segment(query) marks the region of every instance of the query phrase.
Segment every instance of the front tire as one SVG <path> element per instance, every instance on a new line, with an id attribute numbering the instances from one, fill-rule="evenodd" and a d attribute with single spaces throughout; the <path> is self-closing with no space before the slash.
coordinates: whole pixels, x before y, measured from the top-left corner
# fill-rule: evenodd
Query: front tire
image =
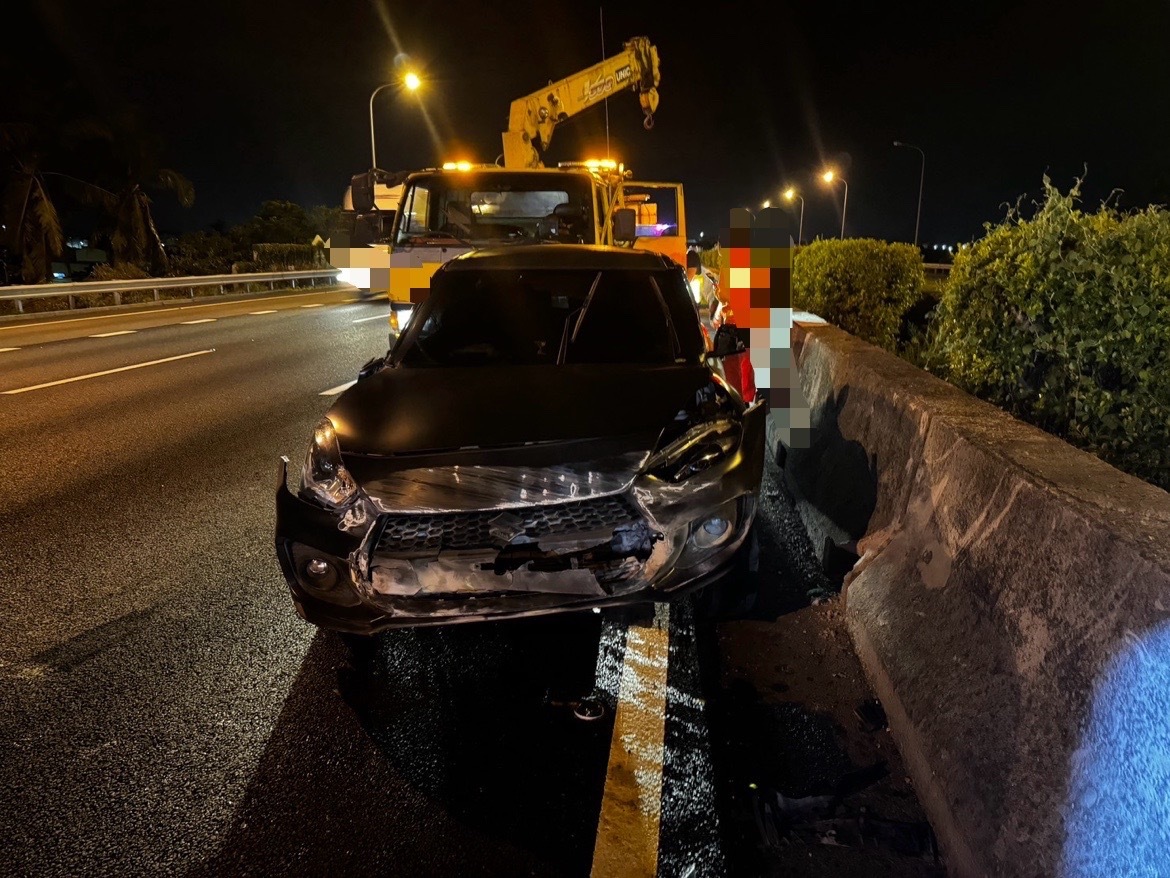
<path id="1" fill-rule="evenodd" d="M 695 609 L 697 618 L 706 621 L 719 621 L 749 617 L 758 602 L 760 553 L 757 526 L 754 521 L 726 576 L 704 588 L 696 597 Z"/>

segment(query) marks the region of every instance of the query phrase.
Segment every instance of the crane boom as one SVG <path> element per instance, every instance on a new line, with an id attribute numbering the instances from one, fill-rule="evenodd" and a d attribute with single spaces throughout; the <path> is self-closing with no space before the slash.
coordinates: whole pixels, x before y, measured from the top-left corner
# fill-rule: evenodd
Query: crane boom
<path id="1" fill-rule="evenodd" d="M 503 133 L 504 166 L 508 168 L 541 168 L 543 164 L 534 142 L 539 141 L 541 151 L 548 147 L 557 124 L 605 99 L 620 89 L 627 88 L 638 93 L 640 103 L 645 116 L 644 127 L 648 130 L 653 127 L 653 114 L 658 106 L 659 62 L 657 48 L 645 37 L 635 37 L 625 42 L 620 53 L 512 102 L 510 107 L 508 130 Z"/>

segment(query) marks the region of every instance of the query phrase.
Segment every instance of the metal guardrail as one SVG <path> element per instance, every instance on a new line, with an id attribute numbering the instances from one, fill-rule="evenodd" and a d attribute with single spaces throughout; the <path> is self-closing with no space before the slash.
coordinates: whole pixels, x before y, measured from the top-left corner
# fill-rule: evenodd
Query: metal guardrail
<path id="1" fill-rule="evenodd" d="M 923 267 L 928 274 L 936 274 L 949 275 L 952 266 L 948 263 L 925 263 Z"/>
<path id="2" fill-rule="evenodd" d="M 160 301 L 160 290 L 190 290 L 190 298 L 195 298 L 195 288 L 218 287 L 220 294 L 224 294 L 226 288 L 252 284 L 268 284 L 270 289 L 276 289 L 276 283 L 288 284 L 295 289 L 299 282 L 306 282 L 309 287 L 321 280 L 336 281 L 340 271 L 335 268 L 299 271 L 135 279 L 131 280 L 95 281 L 9 286 L 0 286 L 0 302 L 15 301 L 17 313 L 24 313 L 24 300 L 53 297 L 66 297 L 69 301 L 69 308 L 74 309 L 77 296 L 113 293 L 114 305 L 122 305 L 121 293 L 146 290 L 153 291 L 153 301 Z"/>

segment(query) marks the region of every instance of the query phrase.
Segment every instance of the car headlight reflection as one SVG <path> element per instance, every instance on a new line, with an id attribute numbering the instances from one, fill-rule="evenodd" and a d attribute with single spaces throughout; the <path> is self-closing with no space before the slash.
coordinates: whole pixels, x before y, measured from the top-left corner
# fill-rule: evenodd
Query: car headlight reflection
<path id="1" fill-rule="evenodd" d="M 647 471 L 659 478 L 672 483 L 678 483 L 705 470 L 724 458 L 739 445 L 741 431 L 739 425 L 729 420 L 718 420 L 692 428 L 647 461 Z"/>
<path id="2" fill-rule="evenodd" d="M 334 424 L 326 417 L 320 421 L 314 429 L 302 472 L 302 488 L 327 506 L 341 506 L 358 490 L 355 482 L 343 464 Z"/>

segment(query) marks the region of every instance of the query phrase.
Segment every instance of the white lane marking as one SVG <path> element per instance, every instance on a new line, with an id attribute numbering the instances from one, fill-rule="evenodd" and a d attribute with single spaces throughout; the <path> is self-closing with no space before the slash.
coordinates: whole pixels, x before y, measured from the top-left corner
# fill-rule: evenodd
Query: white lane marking
<path id="1" fill-rule="evenodd" d="M 42 321 L 38 323 L 22 323 L 0 326 L 0 332 L 10 330 L 69 323 L 92 320 L 108 319 L 120 317 L 124 318 L 165 313 L 173 311 L 212 307 L 223 307 L 239 304 L 250 304 L 259 302 L 283 300 L 314 295 L 325 295 L 325 292 L 306 292 L 308 293 L 292 294 L 249 299 L 230 302 L 213 302 L 148 310 L 136 312 L 115 313 L 57 320 Z"/>
<path id="2" fill-rule="evenodd" d="M 119 336 L 127 334 L 133 334 L 137 332 L 136 330 L 123 330 L 119 331 L 115 331 L 88 336 L 91 338 L 106 338 L 115 336 Z"/>
<path id="3" fill-rule="evenodd" d="M 276 309 L 272 309 L 270 310 L 266 310 L 250 312 L 249 313 L 250 316 L 256 316 L 269 314 L 273 313 L 277 313 Z"/>
<path id="4" fill-rule="evenodd" d="M 610 753 L 590 878 L 653 878 L 657 875 L 663 763 L 665 750 L 665 712 L 669 647 L 669 604 L 656 604 L 654 622 L 649 627 L 629 626 Z"/>
<path id="5" fill-rule="evenodd" d="M 329 396 L 339 394 L 355 384 L 356 384 L 356 379 L 321 392 L 319 395 L 324 396 Z"/>
<path id="6" fill-rule="evenodd" d="M 101 371 L 20 388 L 4 391 L 5 395 L 17 394 L 112 374 L 175 361 L 211 353 L 216 349 L 206 349 L 193 352 Z"/>
<path id="7" fill-rule="evenodd" d="M 5 348 L 0 348 L 0 352 L 6 352 L 17 351 L 21 349 L 18 347 L 3 347 Z"/>
<path id="8" fill-rule="evenodd" d="M 324 303 L 310 303 L 299 306 L 302 308 L 311 308 L 322 307 Z"/>
<path id="9" fill-rule="evenodd" d="M 142 314 L 156 314 L 182 310 L 183 306 L 178 306 L 169 308 L 153 309 L 149 311 L 122 313 L 115 313 L 37 322 L 38 323 L 15 323 L 10 325 L 0 326 L 0 331 L 31 328 L 50 325 L 63 324 L 86 321 L 108 319 L 119 317 L 125 318 Z M 194 308 L 203 306 L 190 306 Z"/>
<path id="10" fill-rule="evenodd" d="M 355 324 L 378 319 L 384 320 L 388 320 L 390 315 L 388 314 L 379 314 L 373 316 L 356 319 L 352 321 Z"/>
<path id="11" fill-rule="evenodd" d="M 204 318 L 188 321 L 182 321 L 180 325 L 187 325 L 200 324 L 210 322 L 216 322 L 216 318 Z"/>

